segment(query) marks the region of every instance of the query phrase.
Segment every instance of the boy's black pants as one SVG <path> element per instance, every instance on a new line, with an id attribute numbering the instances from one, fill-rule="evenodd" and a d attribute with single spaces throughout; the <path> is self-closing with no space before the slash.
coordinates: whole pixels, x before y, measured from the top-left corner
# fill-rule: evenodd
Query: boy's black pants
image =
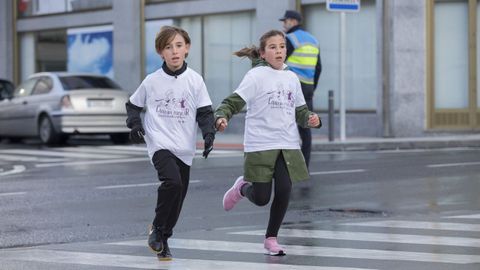
<path id="1" fill-rule="evenodd" d="M 159 181 L 162 182 L 158 189 L 158 194 L 153 225 L 161 228 L 165 239 L 170 237 L 173 233 L 173 229 L 176 224 L 180 214 L 187 191 L 189 182 L 190 166 L 185 164 L 168 150 L 160 150 L 154 153 L 152 160 L 153 164 L 157 172 Z"/>

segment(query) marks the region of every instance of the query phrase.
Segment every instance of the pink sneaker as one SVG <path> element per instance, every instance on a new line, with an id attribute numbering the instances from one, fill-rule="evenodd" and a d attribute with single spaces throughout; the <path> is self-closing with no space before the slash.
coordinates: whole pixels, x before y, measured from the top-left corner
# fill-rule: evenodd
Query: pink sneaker
<path id="1" fill-rule="evenodd" d="M 265 239 L 264 244 L 264 248 L 266 249 L 266 253 L 267 255 L 276 256 L 282 256 L 286 255 L 285 250 L 278 244 L 277 239 L 276 237 L 269 237 Z"/>
<path id="2" fill-rule="evenodd" d="M 247 182 L 243 180 L 243 176 L 239 176 L 236 180 L 232 187 L 226 192 L 223 198 L 223 206 L 226 211 L 228 211 L 232 209 L 238 201 L 240 201 L 243 197 L 240 192 L 240 188 Z"/>

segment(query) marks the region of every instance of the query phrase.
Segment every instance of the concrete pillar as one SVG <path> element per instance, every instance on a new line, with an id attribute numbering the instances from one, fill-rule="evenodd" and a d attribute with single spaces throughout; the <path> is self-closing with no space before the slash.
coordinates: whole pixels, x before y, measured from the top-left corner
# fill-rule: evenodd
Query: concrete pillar
<path id="1" fill-rule="evenodd" d="M 282 30 L 282 24 L 279 20 L 284 14 L 286 10 L 294 10 L 296 6 L 296 0 L 277 0 L 273 1 L 269 0 L 257 0 L 256 14 L 257 24 L 257 39 L 266 32 L 273 29 Z"/>
<path id="2" fill-rule="evenodd" d="M 392 29 L 391 33 L 390 70 L 390 105 L 392 129 L 393 137 L 422 136 L 426 126 L 426 79 L 425 75 L 426 71 L 426 47 L 425 36 L 426 38 L 425 16 L 426 2 L 414 0 L 395 0 L 391 2 Z"/>
<path id="3" fill-rule="evenodd" d="M 0 2 L 0 66 L 0 78 L 7 79 L 14 82 L 14 46 L 13 48 L 14 40 L 14 29 L 13 18 L 14 20 L 13 11 L 13 0 L 5 0 Z"/>
<path id="4" fill-rule="evenodd" d="M 143 72 L 143 52 L 142 42 L 143 34 L 143 10 L 144 1 L 118 0 L 113 1 L 113 56 L 114 76 L 116 81 L 120 84 L 122 88 L 131 93 L 133 93 L 141 82 L 143 78 L 141 77 Z"/>

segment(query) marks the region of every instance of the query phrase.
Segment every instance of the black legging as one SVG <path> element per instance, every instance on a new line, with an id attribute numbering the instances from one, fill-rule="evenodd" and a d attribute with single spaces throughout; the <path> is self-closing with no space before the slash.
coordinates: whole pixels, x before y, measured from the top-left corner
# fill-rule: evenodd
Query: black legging
<path id="1" fill-rule="evenodd" d="M 275 164 L 273 177 L 275 181 L 274 190 L 274 198 L 270 210 L 270 217 L 265 237 L 276 237 L 288 207 L 292 183 L 282 154 L 280 153 Z M 259 206 L 264 206 L 270 201 L 273 181 L 268 183 L 252 183 L 252 185 L 244 185 L 242 188 L 242 193 L 253 203 Z"/>

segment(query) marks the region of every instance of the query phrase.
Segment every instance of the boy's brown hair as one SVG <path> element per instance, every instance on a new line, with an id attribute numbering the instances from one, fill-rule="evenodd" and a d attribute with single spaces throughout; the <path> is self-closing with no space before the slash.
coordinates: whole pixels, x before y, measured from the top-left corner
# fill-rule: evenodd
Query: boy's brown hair
<path id="1" fill-rule="evenodd" d="M 155 40 L 155 46 L 157 53 L 161 54 L 160 53 L 175 37 L 178 34 L 184 38 L 186 44 L 191 44 L 191 41 L 189 36 L 187 32 L 181 28 L 180 27 L 172 26 L 163 26 L 160 31 L 160 32 L 157 33 Z M 185 55 L 188 56 L 188 53 Z"/>

